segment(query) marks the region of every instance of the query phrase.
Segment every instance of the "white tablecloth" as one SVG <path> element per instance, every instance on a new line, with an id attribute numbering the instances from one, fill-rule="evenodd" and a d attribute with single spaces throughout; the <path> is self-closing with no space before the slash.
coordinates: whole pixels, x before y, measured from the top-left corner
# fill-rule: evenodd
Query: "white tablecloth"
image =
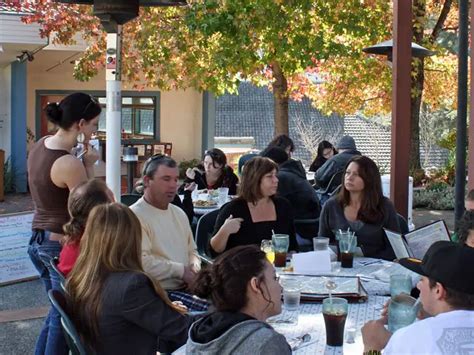
<path id="1" fill-rule="evenodd" d="M 295 338 L 307 333 L 311 334 L 311 340 L 300 347 L 293 353 L 298 354 L 362 354 L 363 350 L 363 345 L 361 333 L 361 328 L 367 321 L 379 318 L 384 304 L 388 299 L 388 297 L 376 296 L 369 296 L 368 301 L 364 303 L 350 303 L 345 326 L 345 330 L 344 343 L 342 347 L 332 347 L 326 345 L 325 325 L 322 313 L 322 307 L 321 303 L 309 303 L 301 304 L 297 312 L 289 312 L 283 311 L 282 314 L 271 319 L 269 323 L 279 332 L 283 334 L 291 344 Z M 296 321 L 292 323 L 278 323 L 271 322 L 277 320 L 285 320 L 292 317 Z M 348 343 L 348 331 L 355 333 L 353 343 Z"/>

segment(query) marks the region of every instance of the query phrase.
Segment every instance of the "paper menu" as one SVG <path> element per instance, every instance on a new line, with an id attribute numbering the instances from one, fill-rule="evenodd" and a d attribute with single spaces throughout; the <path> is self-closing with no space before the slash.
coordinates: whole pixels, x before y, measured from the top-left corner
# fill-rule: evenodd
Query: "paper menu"
<path id="1" fill-rule="evenodd" d="M 295 273 L 305 274 L 312 275 L 331 272 L 331 265 L 330 254 L 329 250 L 323 250 L 321 251 L 314 251 L 310 252 L 293 254 L 292 259 L 293 268 Z"/>

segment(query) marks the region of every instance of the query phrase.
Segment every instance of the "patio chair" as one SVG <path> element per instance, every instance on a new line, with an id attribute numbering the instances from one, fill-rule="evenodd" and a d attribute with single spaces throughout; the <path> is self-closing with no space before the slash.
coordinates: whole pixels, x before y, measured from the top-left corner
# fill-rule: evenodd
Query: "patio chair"
<path id="1" fill-rule="evenodd" d="M 312 251 L 313 249 L 313 243 L 312 239 L 307 239 L 300 236 L 297 236 L 297 238 L 298 248 L 300 252 Z M 319 218 L 314 218 L 316 219 L 295 219 L 294 222 L 295 228 L 296 230 L 298 226 L 303 226 L 314 225 L 316 234 L 319 228 Z"/>
<path id="2" fill-rule="evenodd" d="M 89 349 L 82 341 L 75 327 L 66 311 L 67 307 L 66 298 L 64 294 L 57 290 L 48 290 L 48 296 L 53 306 L 58 312 L 60 314 L 62 327 L 66 341 L 70 350 L 70 354 L 75 355 L 82 355 L 93 354 L 94 352 Z"/>
<path id="3" fill-rule="evenodd" d="M 121 194 L 120 201 L 121 203 L 127 205 L 125 206 L 130 206 L 132 205 L 141 198 L 141 195 L 135 194 L 123 194 L 122 196 Z"/>
<path id="4" fill-rule="evenodd" d="M 54 272 L 56 272 L 59 278 L 59 280 L 62 286 L 65 282 L 65 277 L 63 273 L 59 270 L 58 266 L 59 262 L 59 258 L 57 257 L 53 257 L 55 258 L 50 259 L 50 264 Z"/>
<path id="5" fill-rule="evenodd" d="M 196 243 L 199 256 L 204 264 L 213 264 L 212 257 L 209 252 L 209 241 L 212 235 L 214 228 L 215 222 L 218 216 L 219 210 L 214 210 L 200 217 L 197 224 L 196 231 Z"/>
<path id="6" fill-rule="evenodd" d="M 403 234 L 405 234 L 409 232 L 409 229 L 408 224 L 406 220 L 401 214 L 397 213 L 398 222 L 400 227 L 400 232 Z"/>
<path id="7" fill-rule="evenodd" d="M 338 192 L 342 185 L 344 173 L 344 170 L 341 170 L 333 175 L 330 180 L 328 184 L 325 188 L 321 188 L 317 190 L 316 191 L 317 194 L 320 201 L 320 203 L 321 207 L 322 207 L 324 203 Z"/>

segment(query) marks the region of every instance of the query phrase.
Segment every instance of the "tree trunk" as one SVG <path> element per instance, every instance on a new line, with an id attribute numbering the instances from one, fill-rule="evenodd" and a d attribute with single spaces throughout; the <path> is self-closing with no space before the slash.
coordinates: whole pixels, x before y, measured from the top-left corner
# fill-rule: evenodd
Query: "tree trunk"
<path id="1" fill-rule="evenodd" d="M 415 170 L 421 169 L 420 156 L 420 129 L 419 125 L 420 117 L 420 111 L 422 100 L 422 95 L 424 84 L 424 61 L 419 59 L 413 61 L 412 64 L 411 103 L 411 135 L 409 168 L 410 174 L 413 174 Z"/>
<path id="2" fill-rule="evenodd" d="M 287 90 L 287 80 L 278 63 L 274 62 L 272 66 L 274 79 L 273 87 L 274 105 L 274 132 L 275 136 L 277 135 L 284 134 L 289 135 L 289 122 L 288 124 L 289 113 L 288 108 L 289 104 L 289 100 Z"/>
<path id="3" fill-rule="evenodd" d="M 421 168 L 420 159 L 420 135 L 419 120 L 423 89 L 424 87 L 424 64 L 423 59 L 412 60 L 411 104 L 411 136 L 409 169 L 411 174 L 416 170 Z M 426 15 L 426 5 L 425 0 L 414 0 L 413 5 L 413 35 L 415 43 L 420 44 L 423 42 L 424 30 L 423 22 Z"/>

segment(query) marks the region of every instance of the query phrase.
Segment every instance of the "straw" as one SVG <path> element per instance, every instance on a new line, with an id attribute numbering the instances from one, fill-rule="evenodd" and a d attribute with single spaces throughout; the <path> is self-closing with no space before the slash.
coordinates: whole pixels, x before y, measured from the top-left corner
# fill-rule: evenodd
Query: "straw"
<path id="1" fill-rule="evenodd" d="M 413 305 L 412 308 L 416 308 L 420 303 L 421 301 L 421 297 L 419 297 Z"/>
<path id="2" fill-rule="evenodd" d="M 275 234 L 274 229 L 271 230 L 272 232 L 273 237 Z"/>

